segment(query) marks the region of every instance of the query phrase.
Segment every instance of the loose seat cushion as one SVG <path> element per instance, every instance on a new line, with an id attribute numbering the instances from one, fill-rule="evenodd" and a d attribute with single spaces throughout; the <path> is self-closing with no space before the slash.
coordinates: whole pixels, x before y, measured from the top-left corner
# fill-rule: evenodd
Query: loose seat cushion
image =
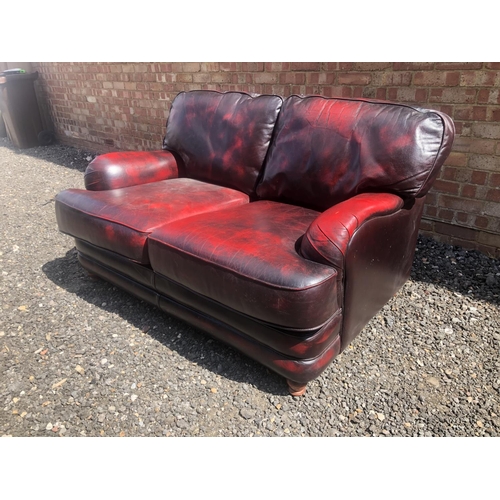
<path id="1" fill-rule="evenodd" d="M 183 285 L 193 291 L 217 301 L 244 314 L 278 326 L 299 329 L 312 329 L 320 326 L 330 319 L 338 309 L 336 289 L 336 272 L 332 267 L 306 260 L 297 253 L 298 242 L 318 213 L 310 209 L 267 201 L 259 201 L 247 205 L 196 216 L 174 222 L 155 230 L 149 237 L 149 250 L 151 266 L 155 272 Z M 161 293 L 161 282 L 161 278 L 157 282 L 157 288 Z"/>
<path id="2" fill-rule="evenodd" d="M 242 204 L 248 203 L 248 196 L 238 191 L 190 179 L 172 179 L 157 182 L 105 191 L 90 191 L 71 189 L 59 193 L 56 198 L 56 215 L 60 230 L 74 237 L 112 251 L 143 264 L 148 264 L 147 237 L 156 228 L 181 218 Z"/>

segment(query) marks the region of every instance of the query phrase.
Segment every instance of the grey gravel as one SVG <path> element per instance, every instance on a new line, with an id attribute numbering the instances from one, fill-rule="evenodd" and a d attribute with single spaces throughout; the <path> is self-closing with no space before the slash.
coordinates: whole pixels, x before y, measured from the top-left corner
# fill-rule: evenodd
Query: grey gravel
<path id="1" fill-rule="evenodd" d="M 83 188 L 83 171 L 94 154 L 60 145 L 17 151 L 7 139 L 0 139 L 0 203 L 2 216 L 0 250 L 1 283 L 0 364 L 0 435 L 13 436 L 498 436 L 500 432 L 500 319 L 500 262 L 476 252 L 437 243 L 427 238 L 419 238 L 411 279 L 319 378 L 309 384 L 305 398 L 291 398 L 281 377 L 210 337 L 103 281 L 92 280 L 78 264 L 73 239 L 58 233 L 54 211 L 54 196 L 64 188 Z"/>

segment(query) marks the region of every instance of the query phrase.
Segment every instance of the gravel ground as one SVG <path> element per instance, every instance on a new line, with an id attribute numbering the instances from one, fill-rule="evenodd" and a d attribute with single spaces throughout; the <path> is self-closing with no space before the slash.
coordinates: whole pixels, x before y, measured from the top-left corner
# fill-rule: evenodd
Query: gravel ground
<path id="1" fill-rule="evenodd" d="M 19 151 L 6 139 L 0 139 L 0 203 L 2 216 L 0 250 L 1 281 L 0 352 L 0 436 L 486 436 L 500 435 L 500 316 L 500 261 L 420 237 L 411 278 L 393 300 L 373 319 L 347 351 L 340 355 L 319 378 L 309 384 L 305 398 L 291 398 L 282 378 L 230 348 L 103 281 L 90 279 L 78 263 L 72 239 L 57 232 L 53 197 L 62 189 L 83 186 L 83 170 L 94 155 L 61 145 Z"/>

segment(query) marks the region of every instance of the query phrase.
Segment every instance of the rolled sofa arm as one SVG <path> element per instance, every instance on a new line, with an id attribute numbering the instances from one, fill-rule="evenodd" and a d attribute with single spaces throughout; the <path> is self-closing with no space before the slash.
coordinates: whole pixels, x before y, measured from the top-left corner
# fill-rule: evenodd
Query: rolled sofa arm
<path id="1" fill-rule="evenodd" d="M 303 257 L 336 267 L 338 274 L 338 301 L 342 305 L 341 352 L 345 349 L 360 332 L 367 323 L 372 319 L 403 285 L 410 275 L 425 197 L 409 200 L 405 203 L 398 196 L 390 194 L 361 194 L 341 203 L 319 215 L 308 229 L 302 240 L 300 250 Z"/>
<path id="2" fill-rule="evenodd" d="M 397 195 L 385 193 L 366 193 L 361 194 L 332 207 L 324 212 L 315 219 L 308 229 L 302 240 L 300 249 L 302 256 L 308 259 L 331 265 L 341 270 L 344 268 L 344 260 L 349 243 L 355 232 L 362 224 L 375 217 L 389 215 L 401 209 L 404 203 L 402 199 Z"/>
<path id="3" fill-rule="evenodd" d="M 177 163 L 173 155 L 167 151 L 130 151 L 110 153 L 98 156 L 88 165 L 84 177 L 86 190 L 108 190 L 149 183 L 178 177 Z"/>

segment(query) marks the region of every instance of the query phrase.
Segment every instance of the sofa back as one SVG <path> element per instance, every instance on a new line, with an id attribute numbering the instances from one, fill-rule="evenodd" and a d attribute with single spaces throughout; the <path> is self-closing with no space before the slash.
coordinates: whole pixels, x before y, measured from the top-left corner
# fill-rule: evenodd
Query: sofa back
<path id="1" fill-rule="evenodd" d="M 454 124 L 446 114 L 405 105 L 364 99 L 326 98 L 319 96 L 299 97 L 294 95 L 287 98 L 281 110 L 261 181 L 256 189 L 259 198 L 277 200 L 323 210 L 357 194 L 365 192 L 391 192 L 407 198 L 424 196 L 430 188 L 451 149 L 454 135 Z"/>
<path id="2" fill-rule="evenodd" d="M 283 102 L 282 97 L 270 95 L 261 95 L 255 96 L 240 92 L 192 91 L 179 93 L 173 101 L 167 124 L 166 135 L 163 142 L 163 148 L 172 152 L 178 161 L 179 175 L 240 190 L 251 196 L 255 194 L 256 183 L 264 163 L 277 118 Z"/>

